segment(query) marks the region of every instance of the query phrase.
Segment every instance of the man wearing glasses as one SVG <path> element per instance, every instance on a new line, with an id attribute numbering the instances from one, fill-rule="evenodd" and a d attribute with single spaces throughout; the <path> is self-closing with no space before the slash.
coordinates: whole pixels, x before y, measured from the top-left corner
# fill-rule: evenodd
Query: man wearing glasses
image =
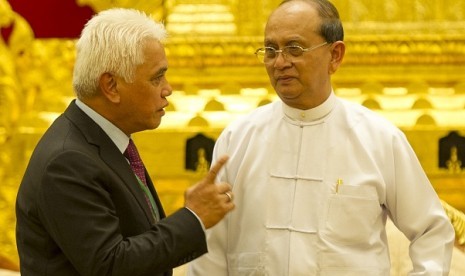
<path id="1" fill-rule="evenodd" d="M 283 2 L 270 16 L 265 29 L 264 47 L 254 53 L 265 65 L 270 81 L 280 100 L 259 108 L 243 119 L 228 126 L 217 141 L 214 152 L 214 160 L 225 154 L 231 156 L 224 170 L 218 174 L 219 180 L 233 184 L 236 209 L 208 232 L 208 254 L 193 262 L 189 269 L 190 275 L 332 275 L 390 275 L 390 261 L 385 227 L 388 216 L 411 242 L 409 252 L 413 267 L 410 275 L 448 275 L 454 239 L 454 230 L 420 164 L 402 132 L 386 120 L 360 105 L 345 101 L 335 96 L 331 84 L 331 75 L 336 72 L 344 57 L 343 29 L 336 9 L 328 0 L 289 0 Z"/>

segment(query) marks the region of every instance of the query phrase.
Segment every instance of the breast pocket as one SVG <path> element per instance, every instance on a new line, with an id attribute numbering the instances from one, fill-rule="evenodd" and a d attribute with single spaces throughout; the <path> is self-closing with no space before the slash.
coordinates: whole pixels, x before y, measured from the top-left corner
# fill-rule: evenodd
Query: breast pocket
<path id="1" fill-rule="evenodd" d="M 340 187 L 337 194 L 330 195 L 327 207 L 327 213 L 324 227 L 322 233 L 322 238 L 332 240 L 342 244 L 360 244 L 368 241 L 374 231 L 374 226 L 376 222 L 380 217 L 382 210 L 377 196 L 376 189 L 372 186 L 353 186 L 345 185 Z"/>

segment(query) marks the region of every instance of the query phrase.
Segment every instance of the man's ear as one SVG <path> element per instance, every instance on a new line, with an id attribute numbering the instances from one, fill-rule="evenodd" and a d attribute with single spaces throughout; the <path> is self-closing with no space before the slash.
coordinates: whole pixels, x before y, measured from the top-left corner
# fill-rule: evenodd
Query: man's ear
<path id="1" fill-rule="evenodd" d="M 343 59 L 345 54 L 345 45 L 343 41 L 337 41 L 331 44 L 331 59 L 328 70 L 329 70 L 329 74 L 332 74 L 336 72 L 342 62 Z"/>
<path id="2" fill-rule="evenodd" d="M 111 73 L 107 72 L 101 75 L 99 81 L 99 86 L 103 96 L 113 103 L 119 103 L 120 99 L 120 95 L 119 92 L 117 88 L 117 80 L 115 76 Z"/>

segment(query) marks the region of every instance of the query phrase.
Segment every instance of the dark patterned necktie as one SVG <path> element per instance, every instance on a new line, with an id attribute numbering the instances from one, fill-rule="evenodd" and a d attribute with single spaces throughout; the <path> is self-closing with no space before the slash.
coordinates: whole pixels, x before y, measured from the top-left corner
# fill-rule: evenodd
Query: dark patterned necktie
<path id="1" fill-rule="evenodd" d="M 135 145 L 132 139 L 130 139 L 128 146 L 125 152 L 124 151 L 124 156 L 128 159 L 131 167 L 133 171 L 137 178 L 141 188 L 144 192 L 147 203 L 151 209 L 154 220 L 157 221 L 159 220 L 159 216 L 158 209 L 156 205 L 152 195 L 147 185 L 145 174 L 145 168 Z"/>

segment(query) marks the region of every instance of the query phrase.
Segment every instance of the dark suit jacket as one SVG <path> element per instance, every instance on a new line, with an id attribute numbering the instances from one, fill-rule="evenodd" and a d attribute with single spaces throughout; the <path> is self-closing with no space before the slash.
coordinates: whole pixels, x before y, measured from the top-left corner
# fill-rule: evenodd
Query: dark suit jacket
<path id="1" fill-rule="evenodd" d="M 97 124 L 76 106 L 73 101 L 67 109 L 50 127 L 39 142 L 31 158 L 18 192 L 16 206 L 17 223 L 16 231 L 22 276 L 35 275 L 123 275 L 127 276 L 146 275 L 172 275 L 172 268 L 185 263 L 201 255 L 207 251 L 204 231 L 197 218 L 188 210 L 184 208 L 154 224 L 151 220 L 151 213 L 136 179 L 127 161 L 111 140 Z M 150 179 L 147 174 L 149 185 L 163 217 L 164 213 Z"/>

